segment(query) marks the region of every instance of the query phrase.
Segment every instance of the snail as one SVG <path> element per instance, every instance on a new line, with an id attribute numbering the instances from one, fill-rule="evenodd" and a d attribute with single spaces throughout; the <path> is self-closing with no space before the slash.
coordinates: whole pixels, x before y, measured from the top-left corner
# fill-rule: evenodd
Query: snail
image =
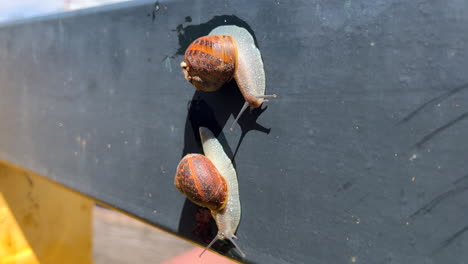
<path id="1" fill-rule="evenodd" d="M 263 102 L 267 102 L 267 98 L 276 98 L 275 94 L 269 95 L 265 95 L 265 77 L 264 68 L 260 52 L 255 45 L 254 39 L 246 29 L 239 27 L 230 25 L 228 26 L 220 26 L 211 31 L 208 36 L 200 37 L 190 44 L 185 53 L 184 60 L 180 65 L 183 69 L 183 72 L 186 80 L 193 84 L 196 90 L 208 92 L 216 91 L 233 78 L 234 78 L 245 100 L 245 102 L 231 126 L 230 130 L 232 131 L 235 124 L 248 106 L 252 110 L 261 106 Z"/>
<path id="2" fill-rule="evenodd" d="M 218 228 L 218 232 L 216 236 L 203 251 L 200 256 L 218 240 L 230 240 L 244 258 L 246 256 L 234 241 L 236 238 L 235 233 L 240 222 L 241 210 L 236 172 L 231 160 L 224 151 L 222 146 L 217 139 L 209 129 L 204 127 L 200 127 L 199 131 L 205 156 L 201 154 L 187 154 L 178 165 L 174 182 L 176 188 L 193 202 L 200 206 L 209 208 Z"/>

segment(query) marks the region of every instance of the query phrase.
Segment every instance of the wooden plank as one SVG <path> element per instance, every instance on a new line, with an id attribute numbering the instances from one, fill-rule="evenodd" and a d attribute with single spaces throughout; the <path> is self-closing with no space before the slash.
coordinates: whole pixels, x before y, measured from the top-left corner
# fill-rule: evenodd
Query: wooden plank
<path id="1" fill-rule="evenodd" d="M 224 264 L 234 264 L 235 262 L 210 252 L 206 252 L 203 258 L 198 257 L 203 248 L 198 247 L 173 235 L 148 225 L 115 211 L 106 209 L 101 207 L 95 207 L 93 211 L 93 259 L 95 264 L 103 264 L 112 263 L 116 264 L 137 263 L 148 263 L 179 264 L 185 263 Z"/>

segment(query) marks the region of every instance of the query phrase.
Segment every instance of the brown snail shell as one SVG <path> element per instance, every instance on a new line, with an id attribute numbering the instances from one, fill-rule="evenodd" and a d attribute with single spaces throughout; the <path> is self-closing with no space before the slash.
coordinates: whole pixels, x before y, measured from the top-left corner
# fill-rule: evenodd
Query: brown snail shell
<path id="1" fill-rule="evenodd" d="M 218 240 L 229 240 L 238 250 L 242 257 L 246 257 L 234 240 L 237 239 L 235 233 L 240 222 L 241 212 L 237 175 L 231 159 L 228 157 L 219 141 L 209 129 L 205 127 L 200 127 L 199 131 L 204 153 L 206 156 L 199 154 L 187 154 L 178 165 L 175 180 L 175 184 L 176 188 L 188 197 L 192 201 L 201 206 L 209 208 L 218 228 L 218 232 L 216 236 L 202 252 L 200 256 Z"/>
<path id="2" fill-rule="evenodd" d="M 277 95 L 265 95 L 265 76 L 263 63 L 260 52 L 256 46 L 253 38 L 247 30 L 240 27 L 230 25 L 228 26 L 220 26 L 211 31 L 209 35 L 196 39 L 187 49 L 184 56 L 184 60 L 181 64 L 186 79 L 194 85 L 197 90 L 209 92 L 216 91 L 224 84 L 234 78 L 246 102 L 235 119 L 234 124 L 240 116 L 248 107 L 252 110 L 261 106 L 263 102 L 268 101 L 264 98 L 275 98 Z"/>
<path id="3" fill-rule="evenodd" d="M 211 35 L 198 38 L 188 47 L 185 53 L 183 70 L 186 79 L 193 84 L 196 89 L 197 90 L 209 92 L 218 90 L 223 84 L 231 80 L 233 76 L 237 61 L 237 49 L 234 41 L 231 36 L 217 35 Z"/>
<path id="4" fill-rule="evenodd" d="M 226 204 L 228 197 L 228 188 L 225 180 L 216 168 L 214 164 L 206 157 L 200 154 L 187 154 L 180 162 L 178 166 L 174 182 L 176 188 L 188 198 L 197 205 L 217 211 L 223 209 Z"/>

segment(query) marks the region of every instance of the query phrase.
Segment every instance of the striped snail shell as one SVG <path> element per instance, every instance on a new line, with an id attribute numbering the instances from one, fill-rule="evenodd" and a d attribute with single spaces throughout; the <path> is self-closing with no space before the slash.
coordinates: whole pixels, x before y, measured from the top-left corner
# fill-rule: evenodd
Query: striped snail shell
<path id="1" fill-rule="evenodd" d="M 186 79 L 193 84 L 196 90 L 210 92 L 218 90 L 221 86 L 230 81 L 233 77 L 234 71 L 236 67 L 237 57 L 237 50 L 235 42 L 231 36 L 219 35 L 211 35 L 198 38 L 187 48 L 182 65 L 184 73 Z"/>
<path id="2" fill-rule="evenodd" d="M 238 250 L 243 257 L 246 257 L 234 240 L 237 239 L 235 233 L 239 224 L 241 215 L 241 209 L 237 179 L 237 175 L 231 160 L 224 151 L 223 147 L 218 140 L 208 128 L 200 127 L 199 131 L 205 156 L 200 154 L 189 154 L 184 157 L 178 165 L 174 182 L 177 189 L 198 205 L 209 208 L 218 228 L 218 232 L 216 236 L 200 255 L 200 256 L 218 240 L 229 240 Z"/>
<path id="3" fill-rule="evenodd" d="M 180 162 L 178 166 L 174 182 L 176 188 L 194 203 L 202 207 L 208 208 L 211 210 L 221 210 L 225 205 L 227 201 L 227 184 L 224 178 L 220 174 L 212 162 L 206 157 L 200 154 L 187 154 Z"/>
<path id="4" fill-rule="evenodd" d="M 181 64 L 185 78 L 194 85 L 195 89 L 201 91 L 210 92 L 218 90 L 227 82 L 234 78 L 245 100 L 244 104 L 231 127 L 231 131 L 234 125 L 242 114 L 248 107 L 252 110 L 261 106 L 263 102 L 268 101 L 264 98 L 275 98 L 276 94 L 270 95 L 265 95 L 265 76 L 263 63 L 260 52 L 256 46 L 253 38 L 247 30 L 243 28 L 231 25 L 217 27 L 207 36 L 200 37 L 190 44 L 185 53 L 184 60 Z"/>

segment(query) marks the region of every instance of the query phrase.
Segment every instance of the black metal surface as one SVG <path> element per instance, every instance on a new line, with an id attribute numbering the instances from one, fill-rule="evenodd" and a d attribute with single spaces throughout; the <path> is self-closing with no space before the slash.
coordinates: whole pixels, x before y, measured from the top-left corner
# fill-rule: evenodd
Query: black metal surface
<path id="1" fill-rule="evenodd" d="M 243 215 L 238 231 L 238 242 L 248 255 L 246 262 L 266 263 L 462 263 L 468 259 L 468 201 L 468 171 L 467 158 L 468 108 L 468 1 L 439 1 L 368 0 L 340 1 L 211 1 L 171 1 L 124 4 L 6 25 L 0 27 L 0 157 L 119 208 L 168 230 L 199 241 L 205 241 L 215 230 L 200 230 L 194 216 L 202 213 L 173 188 L 174 169 L 184 152 L 201 151 L 194 132 L 199 124 L 210 126 L 217 134 L 240 108 L 242 99 L 232 83 L 215 94 L 196 94 L 179 69 L 184 45 L 220 24 L 236 24 L 246 26 L 255 36 L 264 60 L 268 93 L 277 93 L 280 97 L 269 104 L 266 110 L 243 116 L 234 133 L 224 133 L 230 155 L 238 148 L 236 159 Z M 230 248 L 219 243 L 218 250 L 225 251 Z"/>

